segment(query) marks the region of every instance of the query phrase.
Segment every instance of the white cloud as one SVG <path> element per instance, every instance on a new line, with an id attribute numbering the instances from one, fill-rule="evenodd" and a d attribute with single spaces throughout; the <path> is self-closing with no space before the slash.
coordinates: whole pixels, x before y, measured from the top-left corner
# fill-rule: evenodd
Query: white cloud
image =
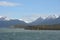
<path id="1" fill-rule="evenodd" d="M 4 1 L 0 1 L 0 6 L 21 6 L 22 4 L 10 2 Z"/>

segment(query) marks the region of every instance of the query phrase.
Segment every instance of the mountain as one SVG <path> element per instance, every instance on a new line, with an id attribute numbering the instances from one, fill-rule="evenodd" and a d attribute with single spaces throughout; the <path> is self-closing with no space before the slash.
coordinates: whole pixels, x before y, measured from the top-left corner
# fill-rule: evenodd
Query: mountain
<path id="1" fill-rule="evenodd" d="M 55 15 L 51 15 L 47 17 L 46 16 L 46 20 L 45 18 L 43 22 L 40 23 L 43 25 L 49 25 L 56 24 L 54 23 L 57 17 Z"/>
<path id="2" fill-rule="evenodd" d="M 25 22 L 17 19 L 9 19 L 8 21 L 6 17 L 1 17 L 0 20 L 0 28 L 7 28 L 11 26 L 18 25 L 18 24 L 21 25 L 27 25 Z"/>
<path id="3" fill-rule="evenodd" d="M 55 16 L 55 15 L 51 15 L 49 16 L 44 19 L 41 17 L 34 21 L 34 22 L 28 24 L 31 25 L 51 25 L 56 24 L 60 24 L 60 16 L 58 17 Z"/>
<path id="4" fill-rule="evenodd" d="M 31 23 L 28 24 L 32 26 L 33 25 L 37 25 L 41 24 L 41 23 L 44 19 L 41 17 L 39 17 L 39 18 Z"/>
<path id="5" fill-rule="evenodd" d="M 29 26 L 42 25 L 51 25 L 56 24 L 60 24 L 60 16 L 58 17 L 55 16 L 55 15 L 51 15 L 49 16 L 44 19 L 43 17 L 39 17 L 38 19 L 30 23 L 28 23 L 28 24 L 21 20 L 17 19 L 10 19 L 6 17 L 0 17 L 0 28 L 5 28 L 3 27 L 8 28 L 14 26 L 16 28 L 20 28 L 25 27 L 29 25 Z"/>
<path id="6" fill-rule="evenodd" d="M 60 15 L 58 18 L 57 17 L 55 21 L 54 19 L 54 23 L 59 24 L 60 24 Z"/>

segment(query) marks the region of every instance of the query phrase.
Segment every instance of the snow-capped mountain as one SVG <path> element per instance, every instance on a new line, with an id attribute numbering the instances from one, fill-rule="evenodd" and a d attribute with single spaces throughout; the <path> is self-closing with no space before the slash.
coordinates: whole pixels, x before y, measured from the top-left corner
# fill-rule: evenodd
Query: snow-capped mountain
<path id="1" fill-rule="evenodd" d="M 39 17 L 39 18 L 31 23 L 28 24 L 31 25 L 36 25 L 41 24 L 41 23 L 44 19 L 41 17 Z"/>
<path id="2" fill-rule="evenodd" d="M 6 18 L 7 17 L 2 17 L 1 15 L 0 20 L 0 21 L 4 21 Z"/>
<path id="3" fill-rule="evenodd" d="M 46 17 L 46 19 L 55 19 L 59 17 L 56 15 L 48 15 L 50 16 Z"/>
<path id="4" fill-rule="evenodd" d="M 0 17 L 0 27 L 7 27 L 19 24 L 20 25 L 25 25 L 27 24 L 23 21 L 16 19 L 9 19 L 6 17 Z"/>
<path id="5" fill-rule="evenodd" d="M 60 15 L 59 17 L 54 15 L 50 15 L 50 16 L 43 18 L 44 17 L 40 17 L 36 20 L 32 22 L 27 24 L 27 22 L 26 24 L 23 20 L 15 19 L 10 19 L 6 17 L 0 17 L 0 27 L 9 27 L 15 25 L 32 25 L 30 26 L 35 25 L 51 25 L 56 24 L 60 24 Z"/>
<path id="6" fill-rule="evenodd" d="M 53 15 L 51 15 L 49 16 L 44 19 L 41 17 L 34 21 L 34 22 L 28 24 L 31 25 L 48 25 L 59 24 L 60 22 L 60 17 Z"/>

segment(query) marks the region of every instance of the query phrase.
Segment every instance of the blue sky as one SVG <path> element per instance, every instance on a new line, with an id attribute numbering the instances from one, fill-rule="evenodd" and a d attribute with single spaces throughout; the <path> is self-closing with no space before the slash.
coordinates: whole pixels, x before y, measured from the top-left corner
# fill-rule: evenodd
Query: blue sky
<path id="1" fill-rule="evenodd" d="M 13 18 L 22 19 L 26 21 L 32 21 L 39 17 L 39 16 L 43 16 L 54 15 L 55 14 L 60 15 L 60 0 L 0 0 L 0 16 L 6 16 L 10 18 Z"/>

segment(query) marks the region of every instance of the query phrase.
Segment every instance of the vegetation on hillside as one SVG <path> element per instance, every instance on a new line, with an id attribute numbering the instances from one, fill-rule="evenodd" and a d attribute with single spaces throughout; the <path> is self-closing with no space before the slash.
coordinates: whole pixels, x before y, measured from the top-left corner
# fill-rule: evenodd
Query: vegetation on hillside
<path id="1" fill-rule="evenodd" d="M 32 26 L 20 25 L 15 25 L 14 28 L 23 28 L 27 30 L 60 30 L 60 24 L 56 24 L 52 25 L 38 25 Z"/>
<path id="2" fill-rule="evenodd" d="M 36 30 L 60 30 L 60 24 L 55 24 L 53 25 L 39 25 L 26 27 L 25 29 Z"/>

